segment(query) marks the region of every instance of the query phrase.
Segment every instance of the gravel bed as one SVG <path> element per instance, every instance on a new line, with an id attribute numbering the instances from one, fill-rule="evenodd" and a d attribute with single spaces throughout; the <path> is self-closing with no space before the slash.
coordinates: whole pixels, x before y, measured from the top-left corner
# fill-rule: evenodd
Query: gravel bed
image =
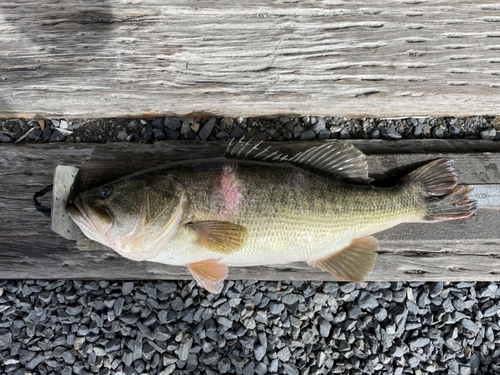
<path id="1" fill-rule="evenodd" d="M 352 283 L 314 282 L 227 281 L 222 294 L 214 295 L 201 290 L 193 281 L 59 281 L 0 281 L 0 353 L 2 374 L 245 374 L 307 374 L 500 374 L 499 284 L 467 282 L 453 283 L 393 282 L 370 282 L 364 289 Z"/>
<path id="2" fill-rule="evenodd" d="M 500 283 L 479 283 L 371 282 L 364 289 L 353 283 L 313 282 L 227 281 L 221 295 L 211 295 L 191 281 L 77 281 L 13 280 L 0 282 L 0 374 L 33 374 L 128 374 L 241 374 L 245 375 L 282 374 L 293 375 L 306 374 L 500 374 Z M 282 117 L 274 119 L 246 118 L 206 118 L 106 119 L 0 120 L 0 142 L 153 142 L 170 139 L 199 140 L 224 140 L 244 137 L 258 140 L 371 139 L 453 138 L 500 140 L 500 118 L 477 117 L 461 118 L 350 119 L 309 116 L 300 118 Z"/>
<path id="3" fill-rule="evenodd" d="M 122 141 L 135 142 L 155 142 L 165 140 L 221 140 L 238 139 L 244 136 L 248 139 L 284 141 L 294 140 L 355 139 L 416 139 L 435 138 L 500 140 L 500 118 L 478 116 L 465 118 L 431 118 L 375 119 L 367 118 L 345 119 L 341 118 L 309 116 L 296 118 L 282 116 L 274 119 L 252 118 L 184 118 L 170 117 L 150 119 L 69 119 L 33 120 L 14 119 L 10 120 L 0 120 L 0 142 L 118 142 Z"/>

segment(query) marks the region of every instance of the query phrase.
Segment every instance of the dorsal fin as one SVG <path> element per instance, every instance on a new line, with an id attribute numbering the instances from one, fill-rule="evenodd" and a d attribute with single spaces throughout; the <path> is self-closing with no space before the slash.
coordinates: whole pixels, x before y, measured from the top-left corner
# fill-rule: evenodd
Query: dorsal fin
<path id="1" fill-rule="evenodd" d="M 338 178 L 352 182 L 367 184 L 373 180 L 368 175 L 368 167 L 366 157 L 360 150 L 351 144 L 336 141 L 320 145 L 299 153 L 290 158 L 288 161 L 307 170 L 317 173 L 323 173 L 335 178 Z"/>
<path id="2" fill-rule="evenodd" d="M 365 155 L 357 148 L 351 144 L 338 141 L 330 142 L 317 146 L 311 148 L 291 156 L 276 150 L 276 146 L 262 146 L 262 142 L 244 141 L 241 140 L 234 143 L 231 141 L 226 150 L 226 156 L 229 157 L 249 159 L 274 162 L 289 162 L 311 172 L 321 174 L 325 174 L 330 177 L 345 180 L 352 182 L 367 184 L 373 180 L 368 176 L 368 167 Z"/>
<path id="3" fill-rule="evenodd" d="M 234 144 L 232 139 L 226 149 L 225 156 L 228 157 L 259 160 L 261 161 L 280 162 L 289 160 L 290 156 L 281 152 L 277 150 L 271 146 L 264 147 L 263 145 L 261 148 L 263 141 L 258 142 L 251 140 L 244 142 L 242 138 L 238 142 L 234 142 Z"/>

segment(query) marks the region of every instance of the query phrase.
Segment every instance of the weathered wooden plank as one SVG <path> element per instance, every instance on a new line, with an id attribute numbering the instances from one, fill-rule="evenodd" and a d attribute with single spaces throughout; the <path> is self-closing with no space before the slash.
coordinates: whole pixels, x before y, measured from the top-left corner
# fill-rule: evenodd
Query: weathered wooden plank
<path id="1" fill-rule="evenodd" d="M 498 114 L 500 43 L 498 0 L 468 1 L 441 0 L 437 2 L 388 0 L 358 1 L 223 1 L 96 0 L 82 1 L 70 0 L 5 0 L 0 6 L 0 116 L 92 117 L 209 114 L 235 116 L 298 114 L 389 117 L 393 116 Z"/>
<path id="2" fill-rule="evenodd" d="M 79 251 L 74 242 L 65 240 L 50 231 L 48 219 L 37 213 L 31 203 L 32 194 L 51 183 L 54 166 L 59 164 L 96 166 L 95 162 L 102 166 L 100 170 L 111 173 L 118 165 L 128 164 L 130 168 L 117 169 L 119 173 L 127 173 L 144 165 L 150 166 L 170 160 L 188 157 L 196 158 L 218 156 L 225 148 L 225 143 L 177 142 L 163 142 L 155 144 L 131 144 L 125 143 L 98 145 L 94 144 L 5 145 L 0 148 L 0 176 L 2 183 L 0 194 L 0 278 L 125 278 L 136 279 L 159 278 L 181 279 L 190 277 L 185 268 L 129 261 L 109 250 L 93 251 Z M 419 225 L 412 224 L 379 234 L 382 245 L 376 268 L 370 276 L 370 280 L 497 280 L 500 258 L 498 234 L 499 210 L 480 210 L 475 217 L 460 222 Z M 356 145 L 368 152 L 371 171 L 381 175 L 386 169 L 393 169 L 393 179 L 405 173 L 409 164 L 421 163 L 442 154 L 435 150 L 451 148 L 454 141 L 415 142 L 357 141 Z M 455 159 L 457 168 L 462 171 L 464 183 L 489 183 L 500 184 L 500 153 L 479 153 L 482 149 L 492 151 L 492 142 L 469 141 L 461 142 L 460 153 L 447 154 Z M 302 263 L 276 267 L 257 267 L 233 269 L 229 278 L 278 279 L 332 279 L 327 275 Z M 435 242 L 412 242 L 407 239 L 429 230 L 439 236 Z M 309 147 L 312 143 L 296 142 L 280 144 L 285 148 L 297 151 Z M 402 149 L 415 154 L 393 154 L 389 152 Z M 87 170 L 87 177 L 92 181 L 91 173 L 94 167 Z M 372 154 L 383 149 L 389 154 Z M 477 153 L 465 153 L 474 149 Z"/>

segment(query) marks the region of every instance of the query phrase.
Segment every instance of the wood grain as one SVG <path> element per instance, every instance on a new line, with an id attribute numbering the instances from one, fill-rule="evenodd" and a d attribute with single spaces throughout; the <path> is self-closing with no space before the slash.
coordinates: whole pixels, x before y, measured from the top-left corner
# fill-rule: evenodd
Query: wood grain
<path id="1" fill-rule="evenodd" d="M 136 169 L 186 157 L 194 158 L 220 156 L 227 144 L 223 142 L 160 142 L 156 144 L 93 144 L 5 145 L 0 148 L 0 176 L 2 183 L 0 191 L 0 275 L 4 278 L 48 278 L 167 279 L 190 279 L 187 269 L 145 262 L 130 261 L 109 250 L 83 251 L 77 249 L 75 242 L 67 241 L 49 230 L 49 220 L 35 210 L 31 201 L 33 193 L 51 183 L 54 166 L 60 164 L 84 166 L 87 183 L 94 184 L 118 175 L 129 173 Z M 431 224 L 409 224 L 379 234 L 381 248 L 376 266 L 369 280 L 500 280 L 500 236 L 498 232 L 500 211 L 480 209 L 474 218 L 458 222 Z M 500 184 L 500 153 L 491 152 L 494 142 L 476 141 L 462 141 L 457 144 L 455 153 L 449 153 L 455 141 L 436 141 L 355 141 L 356 145 L 369 154 L 370 171 L 382 177 L 384 171 L 391 171 L 385 181 L 389 183 L 407 171 L 408 167 L 439 156 L 453 157 L 456 166 L 463 174 L 461 182 Z M 231 269 L 229 277 L 235 279 L 275 279 L 332 280 L 329 275 L 300 263 L 274 267 L 254 267 Z M 274 145 L 297 152 L 316 143 L 291 142 Z M 80 242 L 80 246 L 91 249 L 93 245 Z M 50 202 L 49 197 L 41 199 L 46 203 Z M 405 154 L 398 154 L 397 150 L 404 150 Z"/>
<path id="2" fill-rule="evenodd" d="M 466 0 L 414 1 L 385 0 L 361 1 L 233 1 L 124 0 L 10 0 L 0 2 L 0 117 L 106 117 L 180 115 L 272 116 L 281 114 L 390 117 L 399 116 L 438 116 L 499 115 L 498 99 L 500 91 L 500 6 L 497 0 L 470 1 Z"/>

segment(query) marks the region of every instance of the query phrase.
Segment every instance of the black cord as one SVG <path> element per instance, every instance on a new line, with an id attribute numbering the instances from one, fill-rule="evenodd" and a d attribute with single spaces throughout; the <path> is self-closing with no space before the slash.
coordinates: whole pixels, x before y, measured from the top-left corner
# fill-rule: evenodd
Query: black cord
<path id="1" fill-rule="evenodd" d="M 53 188 L 52 184 L 37 192 L 35 193 L 33 197 L 33 202 L 35 206 L 36 209 L 44 215 L 50 218 L 51 216 L 51 208 L 43 206 L 37 201 L 37 198 L 43 196 L 48 192 L 50 191 L 51 192 Z"/>

